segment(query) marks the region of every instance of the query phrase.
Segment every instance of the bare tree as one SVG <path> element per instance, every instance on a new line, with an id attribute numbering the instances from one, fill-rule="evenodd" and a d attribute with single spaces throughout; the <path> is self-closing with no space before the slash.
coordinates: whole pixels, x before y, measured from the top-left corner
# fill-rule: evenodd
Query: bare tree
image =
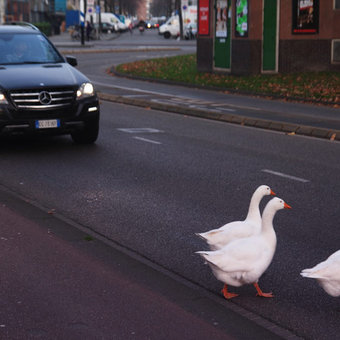
<path id="1" fill-rule="evenodd" d="M 171 16 L 171 15 L 174 10 L 174 1 L 172 0 L 153 0 L 151 4 L 151 6 L 150 10 L 153 16 L 162 16 L 164 15 L 168 17 Z"/>
<path id="2" fill-rule="evenodd" d="M 143 0 L 105 0 L 104 5 L 105 11 L 112 12 L 118 14 L 124 14 L 135 15 L 137 11 L 138 7 Z"/>

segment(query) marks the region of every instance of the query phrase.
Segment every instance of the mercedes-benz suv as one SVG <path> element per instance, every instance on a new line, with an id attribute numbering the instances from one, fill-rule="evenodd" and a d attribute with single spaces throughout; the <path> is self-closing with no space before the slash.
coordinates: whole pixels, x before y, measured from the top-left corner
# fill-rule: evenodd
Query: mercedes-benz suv
<path id="1" fill-rule="evenodd" d="M 94 143 L 98 138 L 100 110 L 99 102 L 93 86 L 87 77 L 76 69 L 77 62 L 76 58 L 69 56 L 63 57 L 43 33 L 32 26 L 26 26 L 0 25 L 0 134 L 70 134 L 75 143 Z"/>

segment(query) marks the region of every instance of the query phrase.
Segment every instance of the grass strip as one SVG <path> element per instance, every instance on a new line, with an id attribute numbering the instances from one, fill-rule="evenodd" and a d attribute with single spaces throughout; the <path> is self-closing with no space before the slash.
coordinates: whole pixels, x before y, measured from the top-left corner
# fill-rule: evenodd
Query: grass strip
<path id="1" fill-rule="evenodd" d="M 180 56 L 147 60 L 118 65 L 116 69 L 119 73 L 141 77 L 179 82 L 207 87 L 211 87 L 243 92 L 272 96 L 279 96 L 290 99 L 295 98 L 307 101 L 327 103 L 339 108 L 340 102 L 340 72 L 310 72 L 286 74 L 264 74 L 245 76 L 238 76 L 222 73 L 197 72 L 196 54 Z"/>

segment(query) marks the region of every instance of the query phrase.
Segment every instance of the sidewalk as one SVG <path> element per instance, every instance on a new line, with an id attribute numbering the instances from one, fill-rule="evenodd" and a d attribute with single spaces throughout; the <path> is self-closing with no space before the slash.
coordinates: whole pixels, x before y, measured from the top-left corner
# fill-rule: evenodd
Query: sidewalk
<path id="1" fill-rule="evenodd" d="M 168 273 L 125 249 L 104 239 L 100 240 L 100 235 L 89 235 L 82 227 L 42 207 L 37 206 L 10 192 L 6 188 L 0 187 L 1 241 L 1 282 L 0 339 L 120 339 L 125 340 L 134 339 L 167 340 L 176 339 L 191 340 L 222 339 L 295 339 L 290 333 L 251 313 L 247 312 L 233 304 L 177 277 Z"/>

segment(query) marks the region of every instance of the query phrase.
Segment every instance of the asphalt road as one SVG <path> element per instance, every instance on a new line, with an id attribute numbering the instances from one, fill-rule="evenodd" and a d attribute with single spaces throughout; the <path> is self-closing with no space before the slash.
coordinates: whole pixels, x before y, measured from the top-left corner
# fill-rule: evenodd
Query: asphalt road
<path id="1" fill-rule="evenodd" d="M 68 137 L 30 141 L 3 141 L 0 148 L 0 183 L 14 191 L 87 227 L 159 265 L 205 288 L 220 297 L 221 283 L 216 281 L 209 269 L 194 252 L 205 248 L 204 243 L 193 234 L 245 217 L 252 191 L 260 184 L 269 184 L 277 194 L 294 208 L 290 211 L 279 211 L 274 222 L 278 237 L 278 248 L 272 264 L 259 283 L 264 291 L 274 291 L 274 300 L 256 298 L 254 287 L 248 286 L 237 289 L 241 296 L 229 302 L 253 312 L 305 338 L 316 339 L 336 338 L 340 330 L 338 300 L 326 295 L 315 282 L 299 277 L 300 270 L 316 264 L 338 249 L 339 191 L 340 175 L 338 159 L 340 143 L 284 134 L 116 104 L 102 102 L 102 114 L 100 138 L 95 146 L 75 146 Z M 278 177 L 273 172 L 282 173 Z"/>

